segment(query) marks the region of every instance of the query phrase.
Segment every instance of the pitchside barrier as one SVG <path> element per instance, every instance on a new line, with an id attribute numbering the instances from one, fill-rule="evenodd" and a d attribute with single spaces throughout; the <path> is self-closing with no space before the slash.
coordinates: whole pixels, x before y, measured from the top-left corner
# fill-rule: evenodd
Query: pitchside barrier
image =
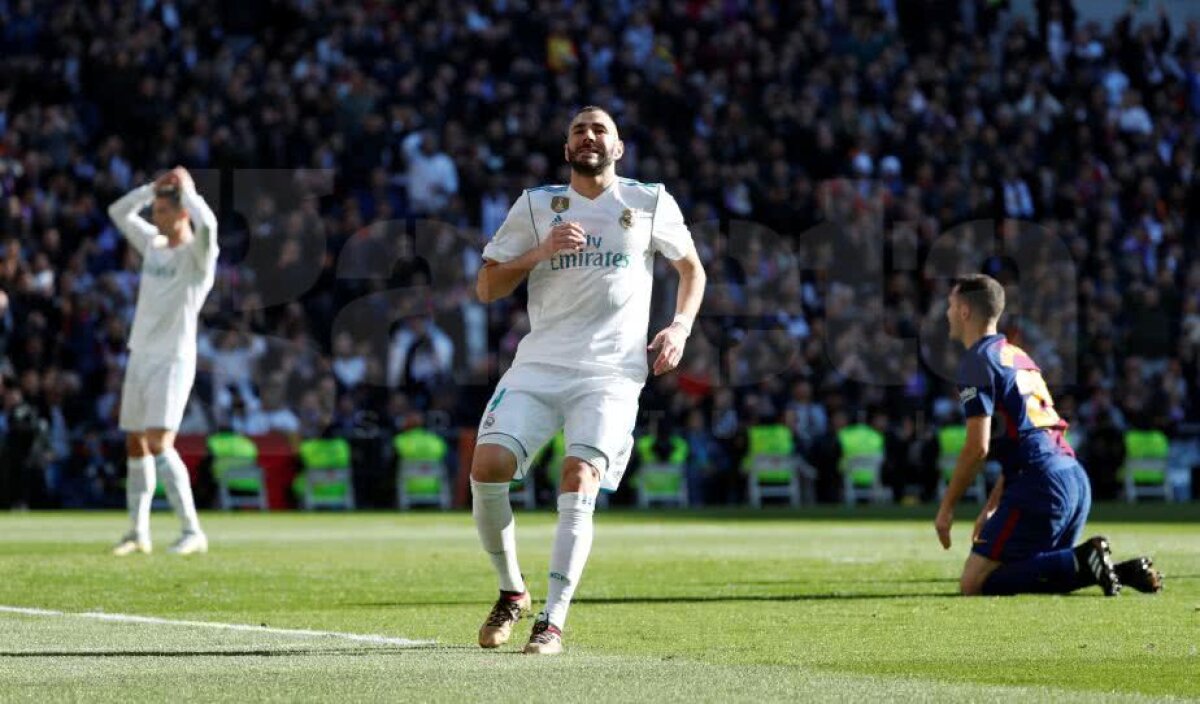
<path id="1" fill-rule="evenodd" d="M 1148 499 L 1174 501 L 1189 501 L 1196 493 L 1196 476 L 1200 471 L 1200 425 L 1180 427 L 1166 443 L 1164 452 L 1161 434 L 1146 435 L 1147 431 L 1130 430 L 1126 438 L 1130 450 L 1126 465 L 1122 468 L 1123 498 L 1132 501 Z M 258 449 L 257 466 L 261 469 L 267 508 L 274 511 L 298 508 L 298 501 L 292 489 L 300 467 L 298 449 L 301 439 L 278 433 L 250 437 Z M 454 464 L 446 468 L 451 478 L 451 506 L 458 508 L 470 506 L 469 472 L 475 440 L 475 428 L 459 430 L 453 454 L 446 459 Z M 210 458 L 207 435 L 180 435 L 176 442 L 177 449 L 187 466 L 194 483 Z M 1138 480 L 1132 491 L 1124 481 L 1129 475 Z M 371 501 L 359 505 L 371 506 Z"/>

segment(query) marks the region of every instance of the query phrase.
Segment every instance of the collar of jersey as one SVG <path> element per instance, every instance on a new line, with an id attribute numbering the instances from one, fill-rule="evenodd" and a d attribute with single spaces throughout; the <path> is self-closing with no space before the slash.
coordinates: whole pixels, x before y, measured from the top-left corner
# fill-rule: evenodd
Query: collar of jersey
<path id="1" fill-rule="evenodd" d="M 989 341 L 1002 338 L 1005 336 L 999 332 L 995 334 L 987 335 L 982 336 L 972 347 L 973 350 L 978 350 Z"/>
<path id="2" fill-rule="evenodd" d="M 578 197 L 581 201 L 593 204 L 599 202 L 602 198 L 611 193 L 614 192 L 615 188 L 619 182 L 619 177 L 594 198 L 588 198 L 574 189 L 572 185 L 568 184 L 568 194 Z"/>

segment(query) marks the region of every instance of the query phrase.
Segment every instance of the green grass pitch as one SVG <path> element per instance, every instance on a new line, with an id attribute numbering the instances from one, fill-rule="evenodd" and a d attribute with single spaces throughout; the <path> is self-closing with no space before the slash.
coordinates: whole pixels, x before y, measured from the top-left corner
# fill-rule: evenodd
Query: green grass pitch
<path id="1" fill-rule="evenodd" d="M 595 546 L 566 628 L 567 654 L 556 659 L 520 656 L 530 621 L 521 622 L 510 646 L 489 653 L 474 646 L 475 632 L 494 598 L 494 580 L 467 513 L 203 515 L 213 548 L 209 555 L 181 558 L 163 554 L 176 530 L 171 516 L 155 514 L 156 554 L 119 559 L 106 553 L 126 525 L 118 513 L 0 514 L 0 606 L 48 610 L 37 614 L 0 611 L 0 701 L 555 701 L 1152 701 L 1200 699 L 1200 506 L 1098 506 L 1088 532 L 1108 534 L 1119 558 L 1149 552 L 1167 575 L 1167 591 L 1154 597 L 1131 592 L 1105 600 L 1095 588 L 1066 597 L 962 598 L 954 596 L 973 514 L 961 509 L 952 551 L 943 552 L 935 541 L 931 508 L 741 512 L 598 512 Z M 544 596 L 553 513 L 517 512 L 521 558 L 536 601 Z M 248 626 L 247 630 L 96 618 L 98 612 Z M 365 641 L 324 633 L 370 635 L 422 642 Z"/>

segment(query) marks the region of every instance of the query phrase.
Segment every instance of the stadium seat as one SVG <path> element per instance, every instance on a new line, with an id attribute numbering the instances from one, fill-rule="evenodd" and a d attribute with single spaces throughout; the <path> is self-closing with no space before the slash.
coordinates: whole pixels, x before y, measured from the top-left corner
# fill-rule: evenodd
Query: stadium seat
<path id="1" fill-rule="evenodd" d="M 1121 473 L 1124 484 L 1124 494 L 1127 502 L 1134 503 L 1140 498 L 1161 498 L 1168 502 L 1173 500 L 1168 471 L 1169 440 L 1163 432 L 1156 430 L 1130 430 L 1125 433 L 1126 458 Z"/>
<path id="2" fill-rule="evenodd" d="M 937 433 L 939 452 L 938 464 L 939 470 L 939 484 L 938 493 L 939 499 L 944 495 L 955 468 L 959 454 L 965 444 L 967 431 L 965 425 L 954 425 L 940 428 Z M 985 477 L 986 472 L 981 468 L 974 481 L 963 494 L 963 498 L 971 498 L 980 503 L 986 501 L 987 495 Z"/>
<path id="3" fill-rule="evenodd" d="M 635 479 L 637 491 L 637 504 L 639 508 L 647 508 L 655 504 L 678 506 L 685 509 L 688 505 L 688 499 L 685 466 L 689 451 L 686 441 L 677 435 L 671 437 L 671 452 L 666 461 L 660 461 L 652 449 L 656 439 L 652 434 L 639 439 L 636 445 L 641 461 L 640 468 Z"/>
<path id="4" fill-rule="evenodd" d="M 889 503 L 891 497 L 882 483 L 882 471 L 885 441 L 883 434 L 868 425 L 862 424 L 854 424 L 841 429 L 837 434 L 842 453 L 839 469 L 843 477 L 844 500 L 847 506 L 853 506 L 860 500 L 865 500 L 875 503 Z"/>
<path id="5" fill-rule="evenodd" d="M 743 464 L 743 471 L 747 477 L 747 487 L 750 504 L 755 507 L 761 507 L 764 498 L 782 498 L 787 500 L 792 507 L 799 506 L 803 500 L 801 480 L 804 484 L 806 494 L 811 497 L 814 493 L 815 470 L 800 456 L 795 453 L 794 440 L 790 427 L 780 424 L 753 426 L 749 428 L 748 452 Z"/>
<path id="6" fill-rule="evenodd" d="M 299 497 L 302 508 L 309 511 L 318 508 L 343 508 L 352 511 L 355 507 L 352 477 L 351 448 L 344 438 L 305 439 L 299 446 L 301 469 L 293 484 L 294 490 Z"/>
<path id="7" fill-rule="evenodd" d="M 208 436 L 207 447 L 212 459 L 212 473 L 218 489 L 220 507 L 225 510 L 248 507 L 265 511 L 268 507 L 263 471 L 258 462 L 258 447 L 250 438 L 237 433 L 223 432 Z"/>
<path id="8" fill-rule="evenodd" d="M 442 509 L 450 508 L 450 483 L 446 468 L 447 443 L 442 437 L 422 427 L 415 427 L 394 436 L 393 441 L 396 463 L 397 504 L 402 511 L 417 506 L 435 506 Z"/>

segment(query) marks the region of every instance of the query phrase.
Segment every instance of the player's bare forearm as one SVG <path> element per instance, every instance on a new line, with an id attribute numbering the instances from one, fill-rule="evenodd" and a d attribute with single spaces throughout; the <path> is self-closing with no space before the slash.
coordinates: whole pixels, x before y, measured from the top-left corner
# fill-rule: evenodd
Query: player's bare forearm
<path id="1" fill-rule="evenodd" d="M 948 549 L 952 546 L 951 529 L 954 519 L 954 511 L 957 504 L 981 467 L 986 456 L 986 452 L 981 456 L 967 446 L 959 456 L 957 463 L 935 518 L 935 528 L 939 541 L 944 549 Z"/>
<path id="2" fill-rule="evenodd" d="M 988 453 L 990 437 L 991 419 L 989 415 L 967 418 L 967 429 L 966 440 L 957 460 L 955 468 L 935 518 L 935 528 L 940 542 L 944 549 L 949 549 L 952 543 L 951 534 L 955 507 L 980 470 Z"/>
<path id="3" fill-rule="evenodd" d="M 477 274 L 476 293 L 481 302 L 488 303 L 498 300 L 512 294 L 529 273 L 542 259 L 541 249 L 533 249 L 514 259 L 506 262 L 486 261 Z"/>
<path id="4" fill-rule="evenodd" d="M 701 303 L 706 283 L 706 275 L 702 265 L 693 249 L 688 255 L 672 262 L 680 277 L 677 293 L 676 315 L 672 323 L 657 334 L 648 346 L 648 351 L 657 351 L 658 354 L 653 364 L 652 371 L 657 376 L 674 370 L 681 361 L 685 345 Z"/>
<path id="5" fill-rule="evenodd" d="M 975 480 L 976 476 L 983 466 L 986 455 L 981 457 L 970 454 L 964 453 L 959 456 L 955 469 L 949 482 L 941 504 L 943 509 L 953 510 L 963 495 Z"/>
<path id="6" fill-rule="evenodd" d="M 553 227 L 539 245 L 512 260 L 501 262 L 487 259 L 477 274 L 476 293 L 481 302 L 488 303 L 510 295 L 527 275 L 541 262 L 550 259 L 556 252 L 581 252 L 586 244 L 584 232 L 579 222 L 562 222 Z"/>
<path id="7" fill-rule="evenodd" d="M 701 304 L 706 286 L 706 273 L 694 249 L 687 256 L 672 262 L 680 277 L 677 291 L 676 316 L 686 318 L 689 325 L 695 320 Z"/>
<path id="8" fill-rule="evenodd" d="M 974 481 L 988 455 L 990 434 L 990 417 L 971 417 L 967 421 L 967 438 L 956 462 L 955 468 L 948 485 L 940 507 L 944 511 L 952 511 L 962 496 Z"/>

